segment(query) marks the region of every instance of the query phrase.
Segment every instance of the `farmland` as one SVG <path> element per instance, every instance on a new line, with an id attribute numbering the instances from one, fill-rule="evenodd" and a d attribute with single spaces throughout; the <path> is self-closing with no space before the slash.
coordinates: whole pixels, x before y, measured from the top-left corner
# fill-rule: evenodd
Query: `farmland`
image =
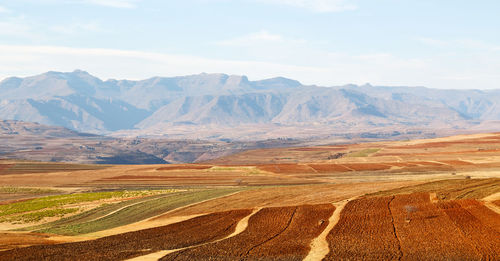
<path id="1" fill-rule="evenodd" d="M 0 162 L 2 182 L 0 189 L 0 260 L 125 260 L 133 258 L 140 260 L 196 260 L 202 259 L 231 260 L 304 260 L 376 259 L 381 260 L 500 260 L 500 133 L 459 136 L 429 140 L 367 143 L 249 151 L 197 164 L 144 165 L 71 165 L 9 160 Z"/>

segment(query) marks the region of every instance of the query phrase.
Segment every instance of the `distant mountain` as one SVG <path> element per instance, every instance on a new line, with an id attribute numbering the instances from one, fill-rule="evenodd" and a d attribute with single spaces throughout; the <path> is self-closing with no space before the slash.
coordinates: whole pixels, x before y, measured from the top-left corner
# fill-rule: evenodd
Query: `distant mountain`
<path id="1" fill-rule="evenodd" d="M 335 132 L 389 128 L 397 129 L 412 128 L 438 129 L 443 128 L 457 129 L 478 126 L 487 127 L 486 121 L 500 121 L 500 91 L 462 90 L 446 90 L 417 87 L 389 87 L 365 85 L 361 86 L 351 85 L 332 87 L 306 86 L 297 81 L 280 77 L 258 81 L 249 81 L 247 77 L 221 74 L 204 74 L 176 77 L 156 77 L 140 81 L 120 80 L 103 81 L 83 71 L 78 70 L 73 72 L 50 72 L 26 78 L 11 77 L 0 82 L 0 119 L 20 120 L 67 127 L 74 130 L 102 134 L 116 133 L 123 135 L 169 134 L 179 138 L 223 138 L 232 127 L 242 129 L 246 126 L 253 126 L 252 138 L 268 138 L 271 132 L 275 136 L 294 136 L 305 127 L 317 126 L 318 130 Z M 193 134 L 204 133 L 201 137 Z M 281 132 L 276 129 L 289 130 Z"/>

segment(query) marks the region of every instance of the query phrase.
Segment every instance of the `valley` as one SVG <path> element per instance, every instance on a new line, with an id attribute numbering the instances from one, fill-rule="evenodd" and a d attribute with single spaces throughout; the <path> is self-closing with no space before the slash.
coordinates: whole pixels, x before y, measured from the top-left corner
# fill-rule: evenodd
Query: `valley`
<path id="1" fill-rule="evenodd" d="M 250 150 L 193 164 L 119 165 L 82 165 L 6 160 L 0 161 L 0 175 L 3 187 L 0 196 L 1 229 L 0 260 L 71 259 L 129 260 L 192 260 L 207 257 L 230 260 L 240 258 L 253 260 L 270 258 L 281 260 L 336 260 L 354 255 L 364 259 L 430 259 L 439 258 L 462 259 L 498 259 L 500 212 L 500 133 L 484 133 L 430 139 L 372 142 L 301 147 L 274 148 Z"/>

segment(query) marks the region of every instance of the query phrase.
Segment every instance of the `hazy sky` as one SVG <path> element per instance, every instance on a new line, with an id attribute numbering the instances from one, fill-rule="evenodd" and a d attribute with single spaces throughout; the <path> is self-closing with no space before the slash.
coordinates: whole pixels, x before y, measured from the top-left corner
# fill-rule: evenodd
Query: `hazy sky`
<path id="1" fill-rule="evenodd" d="M 0 2 L 0 79 L 9 76 L 27 76 L 51 70 L 66 71 L 81 69 L 104 79 L 113 78 L 141 79 L 153 76 L 168 76 L 217 72 L 246 75 L 252 80 L 277 76 L 283 76 L 299 80 L 304 83 L 328 86 L 352 83 L 360 84 L 424 86 L 438 88 L 474 88 L 483 89 L 500 88 L 500 1 L 495 0 L 229 0 L 4 0 Z"/>

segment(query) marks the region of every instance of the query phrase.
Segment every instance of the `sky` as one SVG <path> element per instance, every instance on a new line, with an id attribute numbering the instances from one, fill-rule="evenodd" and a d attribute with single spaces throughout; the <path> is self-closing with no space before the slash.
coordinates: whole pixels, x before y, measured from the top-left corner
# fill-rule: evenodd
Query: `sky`
<path id="1" fill-rule="evenodd" d="M 254 80 L 281 76 L 298 80 L 305 84 L 325 86 L 337 86 L 351 83 L 396 86 L 420 86 L 449 89 L 500 89 L 500 0 L 253 0 L 0 0 L 0 80 L 10 76 L 28 76 L 50 71 L 70 71 L 81 69 L 103 79 L 143 79 L 155 76 L 176 76 L 203 73 L 221 73 L 245 75 Z"/>

